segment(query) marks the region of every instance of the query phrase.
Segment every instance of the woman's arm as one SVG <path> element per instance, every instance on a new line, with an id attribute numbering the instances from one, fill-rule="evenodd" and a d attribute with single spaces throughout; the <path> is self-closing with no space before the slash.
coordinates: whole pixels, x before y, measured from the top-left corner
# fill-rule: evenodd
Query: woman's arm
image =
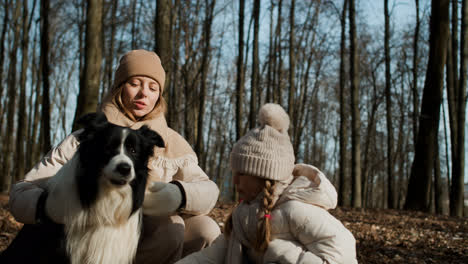
<path id="1" fill-rule="evenodd" d="M 79 143 L 76 137 L 77 134 L 81 133 L 80 129 L 67 137 L 56 147 L 52 149 L 42 158 L 40 162 L 35 165 L 33 169 L 27 173 L 24 180 L 13 185 L 10 194 L 9 203 L 10 211 L 17 221 L 27 224 L 34 224 L 36 220 L 36 208 L 38 199 L 42 193 L 48 178 L 54 175 L 75 153 Z"/>
<path id="2" fill-rule="evenodd" d="M 182 211 L 185 213 L 197 215 L 209 213 L 215 205 L 219 194 L 219 190 L 216 184 L 212 181 L 209 178 L 196 162 L 191 161 L 185 166 L 180 167 L 176 174 L 174 175 L 173 180 L 179 182 L 185 193 L 185 206 Z"/>

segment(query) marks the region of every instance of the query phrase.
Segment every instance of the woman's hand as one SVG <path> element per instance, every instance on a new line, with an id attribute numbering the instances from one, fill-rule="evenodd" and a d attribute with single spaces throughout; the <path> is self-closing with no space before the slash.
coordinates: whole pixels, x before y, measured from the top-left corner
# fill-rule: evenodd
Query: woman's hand
<path id="1" fill-rule="evenodd" d="M 176 185 L 172 183 L 158 182 L 153 182 L 149 188 L 149 192 L 145 196 L 143 204 L 143 213 L 147 215 L 154 216 L 168 216 L 174 214 L 179 208 L 182 202 L 183 197 L 180 188 Z"/>

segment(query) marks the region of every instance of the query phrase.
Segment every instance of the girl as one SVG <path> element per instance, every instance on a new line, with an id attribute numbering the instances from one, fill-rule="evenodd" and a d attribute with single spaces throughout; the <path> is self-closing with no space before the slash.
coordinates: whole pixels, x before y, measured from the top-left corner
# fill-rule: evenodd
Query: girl
<path id="1" fill-rule="evenodd" d="M 231 154 L 231 166 L 233 173 L 233 180 L 242 201 L 227 220 L 224 235 L 219 236 L 212 246 L 189 256 L 176 263 L 226 263 L 231 264 L 256 263 L 356 263 L 355 240 L 351 232 L 344 227 L 341 222 L 326 211 L 335 207 L 337 202 L 337 194 L 333 186 L 320 170 L 310 165 L 300 164 L 295 165 L 293 148 L 288 135 L 289 117 L 278 104 L 266 104 L 260 110 L 259 115 L 260 127 L 251 130 L 234 145 Z"/>
<path id="2" fill-rule="evenodd" d="M 162 96 L 165 80 L 165 72 L 157 55 L 153 52 L 142 50 L 133 50 L 123 56 L 115 73 L 113 87 L 102 103 L 101 108 L 109 121 L 118 125 L 137 129 L 143 125 L 147 125 L 161 135 L 166 145 L 164 148 L 157 148 L 154 155 L 149 161 L 149 182 L 154 182 L 147 191 L 143 207 L 144 216 L 142 238 L 137 251 L 136 263 L 173 263 L 186 254 L 197 251 L 211 243 L 221 233 L 215 221 L 205 215 L 213 208 L 217 200 L 219 191 L 216 184 L 212 182 L 198 165 L 197 157 L 188 143 L 176 132 L 168 127 L 164 116 L 166 104 Z M 34 224 L 48 217 L 55 223 L 63 223 L 63 201 L 67 197 L 47 197 L 39 199 L 44 192 L 39 186 L 62 167 L 75 153 L 78 145 L 77 136 L 83 130 L 78 130 L 70 135 L 51 151 L 25 176 L 25 181 L 13 185 L 10 195 L 10 210 L 18 221 L 27 224 Z M 44 239 L 40 234 L 47 233 L 41 225 L 26 225 L 12 244 L 18 247 L 33 249 L 36 243 L 41 243 Z M 183 219 L 180 214 L 190 215 Z M 36 208 L 45 208 L 43 213 Z M 42 206 L 37 200 L 43 201 Z"/>

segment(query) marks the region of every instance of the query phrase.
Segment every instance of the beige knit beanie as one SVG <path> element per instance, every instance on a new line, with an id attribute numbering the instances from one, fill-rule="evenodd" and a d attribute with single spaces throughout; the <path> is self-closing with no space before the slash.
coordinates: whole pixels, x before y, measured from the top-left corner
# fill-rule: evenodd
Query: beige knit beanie
<path id="1" fill-rule="evenodd" d="M 289 124 L 290 122 L 289 117 L 283 108 L 277 104 L 268 103 L 262 106 L 258 115 L 260 126 L 250 131 L 235 143 L 231 152 L 230 161 L 232 170 L 238 173 L 250 175 L 266 179 L 282 181 L 288 179 L 292 174 L 294 167 L 295 158 L 293 148 L 288 133 Z"/>
<path id="2" fill-rule="evenodd" d="M 130 51 L 123 56 L 120 60 L 120 62 L 114 76 L 114 83 L 113 87 L 114 89 L 118 87 L 129 78 L 133 76 L 144 76 L 149 77 L 153 79 L 159 83 L 162 95 L 165 81 L 165 73 L 164 69 L 161 64 L 161 61 L 157 54 L 151 51 L 141 49 L 139 50 L 134 50 Z"/>

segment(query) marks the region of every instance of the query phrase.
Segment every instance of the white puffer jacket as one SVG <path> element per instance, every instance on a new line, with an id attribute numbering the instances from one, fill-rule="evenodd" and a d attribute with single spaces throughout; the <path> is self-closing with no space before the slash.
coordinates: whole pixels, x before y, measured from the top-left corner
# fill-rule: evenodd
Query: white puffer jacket
<path id="1" fill-rule="evenodd" d="M 354 237 L 350 231 L 344 227 L 342 223 L 326 211 L 336 207 L 337 201 L 337 194 L 335 189 L 323 173 L 311 165 L 297 164 L 294 169 L 294 180 L 282 193 L 271 214 L 272 239 L 265 254 L 259 255 L 252 249 L 248 249 L 246 253 L 251 263 L 301 263 L 305 264 L 326 263 L 341 263 L 352 264 L 357 263 Z M 227 263 L 238 264 L 243 263 L 243 256 L 237 256 L 234 241 L 237 234 L 232 234 L 229 239 L 221 235 L 212 246 L 201 251 L 190 255 L 176 263 L 178 264 L 199 263 Z"/>

